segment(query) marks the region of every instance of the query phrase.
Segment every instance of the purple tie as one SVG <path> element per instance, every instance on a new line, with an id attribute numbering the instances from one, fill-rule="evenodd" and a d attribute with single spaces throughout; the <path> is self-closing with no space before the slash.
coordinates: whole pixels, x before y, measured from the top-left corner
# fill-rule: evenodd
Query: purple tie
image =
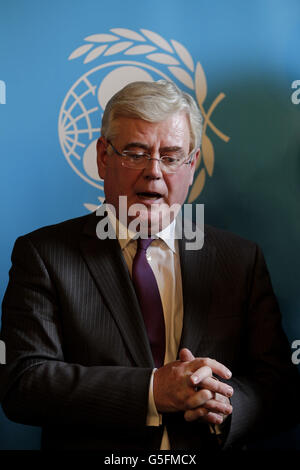
<path id="1" fill-rule="evenodd" d="M 146 250 L 153 240 L 154 239 L 143 239 L 139 238 L 137 241 L 137 251 L 133 261 L 132 272 L 132 278 L 137 296 L 143 316 L 151 348 L 154 361 L 156 367 L 160 367 L 164 364 L 165 344 L 165 327 L 162 303 L 157 283 L 153 272 L 146 258 Z"/>

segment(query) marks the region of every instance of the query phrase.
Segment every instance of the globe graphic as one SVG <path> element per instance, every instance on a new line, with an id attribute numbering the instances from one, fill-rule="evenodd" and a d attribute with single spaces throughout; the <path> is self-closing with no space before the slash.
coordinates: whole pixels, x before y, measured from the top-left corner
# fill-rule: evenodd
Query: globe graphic
<path id="1" fill-rule="evenodd" d="M 96 34 L 85 38 L 86 43 L 73 51 L 69 57 L 69 61 L 85 55 L 83 63 L 87 64 L 95 60 L 108 60 L 85 73 L 76 81 L 66 94 L 59 113 L 58 128 L 59 139 L 62 151 L 68 163 L 78 176 L 98 191 L 98 200 L 102 203 L 104 199 L 104 183 L 98 175 L 96 146 L 100 133 L 102 115 L 109 99 L 125 85 L 134 81 L 155 81 L 162 78 L 185 87 L 189 93 L 194 89 L 196 101 L 203 116 L 203 128 L 200 157 L 195 168 L 194 180 L 189 192 L 187 201 L 191 203 L 197 199 L 203 190 L 207 176 L 211 177 L 214 171 L 215 153 L 214 147 L 210 137 L 206 132 L 208 128 L 226 143 L 230 138 L 215 126 L 211 119 L 212 114 L 217 106 L 226 96 L 223 92 L 219 93 L 206 111 L 204 104 L 207 94 L 207 80 L 199 60 L 195 66 L 192 56 L 183 45 L 174 40 L 169 43 L 155 32 L 141 29 L 141 34 L 124 28 L 111 29 L 112 34 Z M 92 203 L 83 203 L 88 210 L 93 211 L 99 206 Z M 135 56 L 139 60 L 128 60 Z M 146 62 L 141 62 L 139 58 L 143 58 Z M 126 42 L 121 38 L 131 39 Z M 115 61 L 110 61 L 113 56 Z"/>
<path id="2" fill-rule="evenodd" d="M 83 75 L 75 82 L 66 95 L 60 110 L 58 124 L 58 131 L 61 148 L 65 157 L 72 168 L 83 180 L 100 190 L 100 200 L 104 198 L 103 183 L 98 174 L 96 159 L 96 145 L 100 132 L 101 121 L 103 112 L 108 101 L 115 93 L 128 83 L 138 80 L 145 81 L 152 81 L 161 78 L 169 79 L 164 73 L 149 65 L 130 61 L 120 61 L 103 64 L 94 68 Z"/>

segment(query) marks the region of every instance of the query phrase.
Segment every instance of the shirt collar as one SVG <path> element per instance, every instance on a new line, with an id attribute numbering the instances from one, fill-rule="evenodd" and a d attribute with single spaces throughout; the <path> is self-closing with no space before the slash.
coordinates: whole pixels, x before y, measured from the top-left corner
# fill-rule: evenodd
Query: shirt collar
<path id="1" fill-rule="evenodd" d="M 107 205 L 106 209 L 109 219 L 113 227 L 116 228 L 116 235 L 122 250 L 124 250 L 127 246 L 134 238 L 136 234 L 128 229 L 127 227 L 123 225 Z M 166 244 L 174 253 L 176 252 L 175 239 L 175 231 L 176 219 L 174 219 L 171 224 L 161 231 L 157 233 L 154 237 L 155 238 L 163 240 Z"/>

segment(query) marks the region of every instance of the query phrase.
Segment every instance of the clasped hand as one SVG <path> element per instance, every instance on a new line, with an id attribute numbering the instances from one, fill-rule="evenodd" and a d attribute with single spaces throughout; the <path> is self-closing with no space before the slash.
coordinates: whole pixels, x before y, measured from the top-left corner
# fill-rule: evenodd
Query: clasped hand
<path id="1" fill-rule="evenodd" d="M 231 372 L 222 364 L 213 359 L 207 358 L 195 358 L 189 349 L 184 348 L 180 351 L 179 360 L 167 364 L 156 370 L 154 377 L 153 388 L 154 398 L 157 410 L 161 413 L 166 412 L 184 411 L 184 417 L 186 421 L 193 421 L 199 419 L 202 421 L 213 424 L 218 424 L 222 423 L 225 417 L 233 412 L 229 399 L 233 394 L 233 389 L 229 385 L 215 379 L 212 374 L 218 375 L 220 378 L 227 379 L 231 378 Z"/>

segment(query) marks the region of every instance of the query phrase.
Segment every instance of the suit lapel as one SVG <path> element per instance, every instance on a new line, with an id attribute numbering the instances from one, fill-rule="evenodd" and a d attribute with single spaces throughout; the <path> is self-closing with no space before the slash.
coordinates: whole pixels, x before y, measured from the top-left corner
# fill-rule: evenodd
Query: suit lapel
<path id="1" fill-rule="evenodd" d="M 215 247 L 210 245 L 205 239 L 204 246 L 199 250 L 185 250 L 185 239 L 179 241 L 182 282 L 184 315 L 183 320 L 183 329 L 179 349 L 187 347 L 195 354 L 199 347 L 203 334 L 205 333 L 210 306 L 212 286 L 212 281 L 215 268 L 215 260 L 216 252 Z"/>
<path id="2" fill-rule="evenodd" d="M 85 260 L 101 294 L 116 322 L 127 346 L 137 366 L 144 367 L 154 367 L 154 364 L 145 326 L 136 296 L 118 240 L 114 239 L 99 240 L 96 235 L 96 225 L 100 218 L 93 214 L 85 227 L 81 243 L 81 248 L 82 254 Z"/>
<path id="3" fill-rule="evenodd" d="M 117 324 L 127 346 L 137 366 L 144 367 L 154 367 L 154 364 L 145 326 L 136 296 L 118 241 L 114 239 L 99 240 L 96 235 L 96 225 L 100 218 L 93 214 L 89 217 L 82 236 L 81 247 L 82 254 L 102 296 Z M 179 349 L 187 346 L 194 354 L 199 347 L 203 334 L 205 333 L 211 300 L 212 283 L 215 267 L 216 249 L 206 240 L 201 250 L 185 250 L 186 239 L 178 240 L 180 256 L 183 296 L 183 306 L 184 310 L 183 327 Z"/>

